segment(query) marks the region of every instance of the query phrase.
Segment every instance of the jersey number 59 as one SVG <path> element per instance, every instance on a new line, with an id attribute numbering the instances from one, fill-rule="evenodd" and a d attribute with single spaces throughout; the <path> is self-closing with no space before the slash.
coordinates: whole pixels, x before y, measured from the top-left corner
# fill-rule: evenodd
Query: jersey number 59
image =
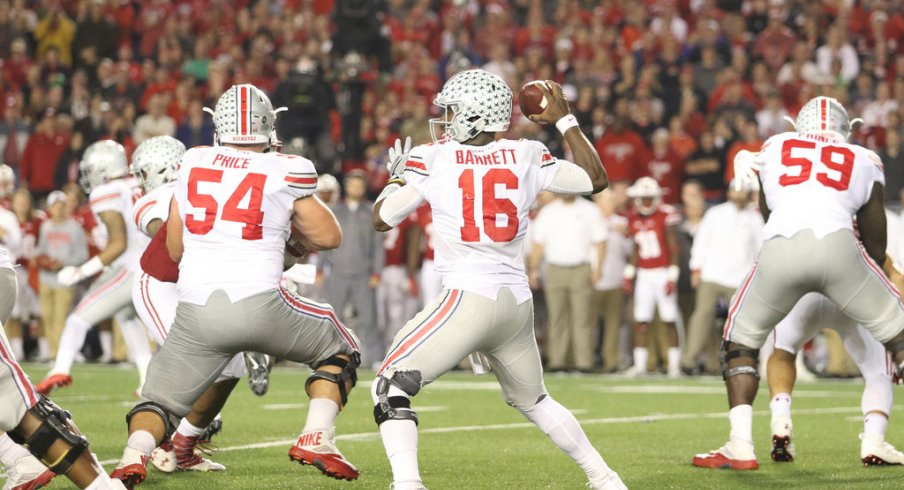
<path id="1" fill-rule="evenodd" d="M 828 145 L 823 147 L 819 154 L 819 161 L 828 171 L 816 173 L 816 180 L 823 185 L 841 191 L 847 190 L 850 184 L 854 162 L 854 154 L 849 148 Z M 782 147 L 781 162 L 785 167 L 799 167 L 799 171 L 794 175 L 787 173 L 779 177 L 779 185 L 784 186 L 796 185 L 807 181 L 811 177 L 813 165 L 813 159 L 802 156 L 793 150 L 814 150 L 817 146 L 815 142 L 802 140 L 791 139 L 785 141 Z"/>
<path id="2" fill-rule="evenodd" d="M 223 205 L 222 212 L 220 218 L 225 221 L 230 221 L 244 224 L 242 231 L 242 238 L 246 240 L 259 240 L 263 238 L 262 224 L 264 216 L 262 211 L 263 191 L 266 181 L 266 174 L 249 173 L 238 185 Z M 185 225 L 189 232 L 199 235 L 205 235 L 212 230 L 216 221 L 219 208 L 219 204 L 213 195 L 198 193 L 198 187 L 200 182 L 221 183 L 224 170 L 197 167 L 192 169 L 189 175 L 187 198 L 192 207 L 204 210 L 204 218 L 200 220 L 195 218 L 192 214 L 186 213 Z M 250 196 L 247 206 L 243 208 L 238 206 L 250 192 Z"/>

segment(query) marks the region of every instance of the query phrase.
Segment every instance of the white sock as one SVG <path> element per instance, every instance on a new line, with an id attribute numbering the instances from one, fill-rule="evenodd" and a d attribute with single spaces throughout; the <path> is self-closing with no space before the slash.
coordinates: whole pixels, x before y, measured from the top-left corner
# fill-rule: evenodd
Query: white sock
<path id="1" fill-rule="evenodd" d="M 200 428 L 195 426 L 189 422 L 186 418 L 182 418 L 176 432 L 186 437 L 190 438 L 199 436 L 203 433 L 206 428 Z"/>
<path id="2" fill-rule="evenodd" d="M 325 398 L 313 398 L 310 401 L 306 422 L 302 431 L 306 432 L 322 430 L 330 430 L 334 425 L 335 420 L 339 412 L 339 406 L 332 400 Z"/>
<path id="3" fill-rule="evenodd" d="M 43 361 L 49 360 L 50 355 L 50 350 L 49 345 L 45 337 L 40 337 L 37 342 L 38 350 L 38 358 Z"/>
<path id="4" fill-rule="evenodd" d="M 104 490 L 109 489 L 114 487 L 110 485 L 111 480 L 109 476 L 105 473 L 101 472 L 93 482 L 89 486 L 85 487 L 85 490 Z"/>
<path id="5" fill-rule="evenodd" d="M 874 412 L 866 415 L 864 419 L 864 434 L 868 435 L 872 434 L 881 436 L 883 439 L 887 430 L 888 424 L 888 419 L 885 415 Z"/>
<path id="6" fill-rule="evenodd" d="M 573 414 L 548 395 L 531 409 L 533 410 L 521 412 L 542 431 L 549 436 L 551 441 L 578 463 L 585 472 L 590 480 L 601 477 L 611 471 L 597 450 L 593 447 Z"/>
<path id="7" fill-rule="evenodd" d="M 681 352 L 679 347 L 669 347 L 667 353 L 667 360 L 668 364 L 667 368 L 669 373 L 676 373 L 680 371 L 680 366 Z"/>
<path id="8" fill-rule="evenodd" d="M 129 435 L 127 442 L 127 449 L 131 449 L 139 452 L 143 454 L 150 455 L 157 445 L 153 436 L 150 432 L 143 430 L 138 430 Z"/>
<path id="9" fill-rule="evenodd" d="M 30 455 L 29 451 L 22 446 L 16 443 L 5 433 L 0 433 L 0 462 L 8 474 L 10 468 L 20 459 Z"/>
<path id="10" fill-rule="evenodd" d="M 20 337 L 9 339 L 10 347 L 12 351 L 13 357 L 18 360 L 24 360 L 24 354 L 23 339 Z"/>
<path id="11" fill-rule="evenodd" d="M 384 422 L 379 426 L 382 439 L 392 470 L 394 482 L 402 482 L 421 481 L 419 471 L 417 455 L 418 447 L 418 438 L 417 425 L 412 420 L 398 420 L 392 419 Z"/>
<path id="12" fill-rule="evenodd" d="M 127 347 L 130 359 L 134 362 L 138 371 L 141 386 L 143 386 L 146 378 L 147 367 L 152 356 L 147 336 L 147 332 L 143 325 L 135 320 L 120 320 L 119 324 L 123 339 Z"/>
<path id="13" fill-rule="evenodd" d="M 752 444 L 752 405 L 739 405 L 729 410 L 729 417 L 731 430 L 730 437 L 739 439 Z"/>
<path id="14" fill-rule="evenodd" d="M 791 416 L 791 409 L 792 399 L 790 394 L 786 393 L 779 393 L 773 397 L 769 405 L 773 418 L 779 417 L 790 418 Z"/>
<path id="15" fill-rule="evenodd" d="M 113 358 L 113 335 L 112 331 L 106 330 L 101 330 L 98 334 L 101 347 L 102 351 L 103 351 L 100 357 L 101 362 L 110 362 Z"/>
<path id="16" fill-rule="evenodd" d="M 635 369 L 639 372 L 647 372 L 648 353 L 648 349 L 644 347 L 635 347 L 633 350 L 634 363 Z"/>
<path id="17" fill-rule="evenodd" d="M 53 366 L 50 372 L 52 374 L 69 374 L 74 360 L 84 343 L 87 333 L 91 327 L 86 321 L 75 315 L 71 315 L 67 318 L 65 326 L 60 338 L 58 352 Z"/>

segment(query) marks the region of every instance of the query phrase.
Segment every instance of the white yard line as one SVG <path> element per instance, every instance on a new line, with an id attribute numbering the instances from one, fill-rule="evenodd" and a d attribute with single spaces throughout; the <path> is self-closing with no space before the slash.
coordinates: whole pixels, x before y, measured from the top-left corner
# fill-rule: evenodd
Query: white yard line
<path id="1" fill-rule="evenodd" d="M 727 412 L 702 413 L 654 414 L 626 417 L 613 417 L 579 420 L 582 425 L 642 423 L 660 421 L 727 418 Z M 434 434 L 504 430 L 514 429 L 533 428 L 534 424 L 527 422 L 516 423 L 444 427 L 420 429 L 419 434 Z M 296 439 L 281 440 L 218 448 L 216 452 L 225 452 L 285 446 L 290 446 L 295 443 Z M 828 407 L 826 408 L 800 409 L 793 411 L 794 415 L 810 415 L 860 413 L 860 407 Z M 337 435 L 335 440 L 344 441 L 362 441 L 377 440 L 381 437 L 379 431 Z M 753 413 L 759 416 L 771 415 L 770 411 L 762 410 Z M 103 465 L 115 464 L 119 460 L 112 459 L 101 461 Z"/>

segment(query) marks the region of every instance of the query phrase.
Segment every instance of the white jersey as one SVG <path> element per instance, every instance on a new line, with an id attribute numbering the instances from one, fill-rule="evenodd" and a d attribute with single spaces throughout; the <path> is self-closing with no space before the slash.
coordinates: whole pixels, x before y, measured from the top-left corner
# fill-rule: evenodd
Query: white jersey
<path id="1" fill-rule="evenodd" d="M 13 268 L 16 258 L 16 254 L 21 242 L 21 230 L 16 215 L 10 211 L 0 207 L 0 229 L 2 229 L 2 239 L 0 239 L 0 268 Z"/>
<path id="2" fill-rule="evenodd" d="M 452 141 L 415 147 L 411 152 L 405 174 L 408 185 L 413 186 L 432 208 L 435 246 L 435 265 L 443 280 L 444 287 L 474 292 L 495 299 L 500 288 L 509 287 L 520 303 L 531 297 L 524 266 L 523 241 L 527 232 L 528 214 L 538 194 L 552 183 L 560 166 L 544 145 L 536 141 L 500 139 L 484 146 L 471 146 Z"/>
<path id="3" fill-rule="evenodd" d="M 100 214 L 104 212 L 113 211 L 121 214 L 125 223 L 127 238 L 126 250 L 110 265 L 114 267 L 124 267 L 130 270 L 137 270 L 141 254 L 148 244 L 150 240 L 140 232 L 132 219 L 134 203 L 141 197 L 140 187 L 133 177 L 111 180 L 92 189 L 89 197 L 91 210 L 99 226 L 104 226 Z"/>
<path id="4" fill-rule="evenodd" d="M 152 237 L 148 230 L 148 225 L 157 218 L 164 222 L 168 219 L 169 213 L 170 203 L 175 191 L 175 182 L 169 182 L 158 187 L 143 196 L 135 203 L 133 211 L 132 221 L 143 234 L 149 237 Z"/>
<path id="5" fill-rule="evenodd" d="M 312 162 L 301 157 L 276 153 L 256 153 L 229 147 L 196 147 L 184 154 L 175 188 L 175 195 L 183 225 L 184 254 L 181 260 L 178 285 L 181 301 L 204 306 L 212 291 L 223 289 L 233 302 L 279 286 L 283 268 L 285 243 L 289 235 L 294 201 L 312 195 L 316 188 L 317 176 Z"/>
<path id="6" fill-rule="evenodd" d="M 816 137 L 787 132 L 771 137 L 766 141 L 757 157 L 757 162 L 761 165 L 760 176 L 767 204 L 771 214 L 764 228 L 764 239 L 769 239 L 778 236 L 791 237 L 803 229 L 810 229 L 818 239 L 840 229 L 853 230 L 853 216 L 869 199 L 874 183 L 884 184 L 884 176 L 881 161 L 875 153 L 861 146 L 840 142 L 833 142 Z"/>

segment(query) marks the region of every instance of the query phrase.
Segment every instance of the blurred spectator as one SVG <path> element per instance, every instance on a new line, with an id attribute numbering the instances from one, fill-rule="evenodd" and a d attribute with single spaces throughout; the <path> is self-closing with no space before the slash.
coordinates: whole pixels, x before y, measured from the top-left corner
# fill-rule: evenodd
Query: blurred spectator
<path id="1" fill-rule="evenodd" d="M 20 176 L 22 184 L 28 187 L 36 198 L 40 199 L 56 188 L 54 179 L 58 162 L 69 146 L 70 130 L 65 119 L 57 115 L 55 109 L 47 109 L 43 117 L 36 127 L 36 131 L 31 135 L 25 147 L 20 166 Z"/>
<path id="2" fill-rule="evenodd" d="M 703 188 L 704 195 L 707 201 L 720 201 L 724 195 L 724 171 L 726 159 L 725 152 L 716 146 L 715 136 L 712 131 L 707 130 L 702 133 L 700 139 L 700 146 L 688 159 L 685 168 L 687 178 L 697 180 Z"/>
<path id="3" fill-rule="evenodd" d="M 854 48 L 845 38 L 846 32 L 842 25 L 837 23 L 828 28 L 826 35 L 826 43 L 816 50 L 816 62 L 821 75 L 831 77 L 832 83 L 839 81 L 846 85 L 854 80 L 860 70 L 860 60 Z"/>
<path id="4" fill-rule="evenodd" d="M 46 13 L 38 22 L 34 31 L 34 35 L 37 42 L 37 57 L 42 59 L 48 50 L 54 48 L 58 51 L 61 62 L 69 67 L 72 63 L 72 43 L 75 37 L 76 25 L 66 14 L 62 8 L 60 0 L 52 0 L 47 2 L 48 6 Z"/>
<path id="5" fill-rule="evenodd" d="M 756 120 L 760 137 L 764 140 L 774 135 L 789 129 L 788 123 L 785 118 L 790 116 L 783 106 L 780 95 L 777 90 L 770 90 L 767 95 L 764 107 L 756 113 Z"/>
<path id="6" fill-rule="evenodd" d="M 701 360 L 697 357 L 707 348 L 707 355 L 704 361 L 708 373 L 719 369 L 717 354 L 719 331 L 714 322 L 719 305 L 724 309 L 751 268 L 759 252 L 762 240 L 763 219 L 759 211 L 750 206 L 752 189 L 739 190 L 729 185 L 728 202 L 714 206 L 705 213 L 694 236 L 690 259 L 691 283 L 696 290 L 695 306 L 688 327 L 685 347 L 682 357 L 682 370 L 687 373 L 696 371 Z"/>
<path id="7" fill-rule="evenodd" d="M 885 194 L 887 202 L 897 202 L 898 197 L 904 189 L 904 144 L 898 131 L 889 131 L 886 135 L 884 148 L 878 154 L 884 166 L 885 176 Z"/>
<path id="8" fill-rule="evenodd" d="M 372 202 L 366 200 L 365 194 L 367 182 L 364 173 L 352 172 L 344 180 L 344 199 L 332 208 L 343 231 L 343 245 L 336 250 L 320 253 L 319 273 L 323 275 L 324 267 L 329 267 L 329 277 L 327 283 L 328 301 L 343 321 L 350 323 L 345 312 L 346 306 L 353 306 L 356 316 L 354 329 L 362 343 L 362 366 L 370 367 L 380 361 L 385 353 L 385 347 L 377 327 L 375 292 L 383 266 L 385 254 L 382 243 L 383 236 L 374 230 L 372 223 Z"/>
<path id="9" fill-rule="evenodd" d="M 201 102 L 193 99 L 190 103 L 183 122 L 177 129 L 175 137 L 189 148 L 204 145 L 213 145 L 214 129 L 212 118 L 203 112 Z"/>
<path id="10" fill-rule="evenodd" d="M 0 120 L 0 162 L 10 166 L 14 171 L 18 172 L 24 151 L 30 136 L 31 130 L 24 120 L 21 116 L 21 110 L 16 97 L 9 95 L 5 101 L 6 107 L 2 120 Z"/>
<path id="11" fill-rule="evenodd" d="M 867 128 L 877 127 L 884 128 L 888 128 L 888 118 L 890 114 L 898 110 L 898 101 L 891 98 L 890 85 L 885 81 L 881 81 L 876 85 L 875 92 L 875 99 L 867 103 L 862 112 L 863 125 Z"/>
<path id="12" fill-rule="evenodd" d="M 547 370 L 552 371 L 575 369 L 586 372 L 592 370 L 594 363 L 594 344 L 588 341 L 595 337 L 595 312 L 593 306 L 593 285 L 600 279 L 606 252 L 607 229 L 600 210 L 588 200 L 571 195 L 562 195 L 542 208 L 533 223 L 533 247 L 529 262 L 529 278 L 532 289 L 539 289 L 539 268 L 542 260 L 547 264 L 544 289 L 547 308 L 549 312 L 547 355 Z M 596 256 L 593 268 L 590 264 L 592 254 Z"/>
<path id="13" fill-rule="evenodd" d="M 105 11 L 107 0 L 89 0 L 86 12 L 81 12 L 76 25 L 76 31 L 72 46 L 72 54 L 77 65 L 92 59 L 113 58 L 117 55 L 117 26 L 107 18 Z"/>
<path id="14" fill-rule="evenodd" d="M 670 133 L 666 128 L 659 128 L 652 134 L 652 148 L 643 175 L 653 177 L 660 185 L 663 191 L 663 202 L 670 204 L 678 204 L 680 200 L 680 191 L 684 176 L 684 165 L 680 158 L 671 148 L 669 144 Z"/>
<path id="15" fill-rule="evenodd" d="M 602 136 L 593 143 L 606 167 L 610 182 L 623 181 L 633 182 L 639 177 L 648 156 L 649 150 L 641 136 L 627 127 L 627 122 L 624 118 L 618 117 Z"/>
<path id="16" fill-rule="evenodd" d="M 11 338 L 11 344 L 22 342 L 22 338 L 27 334 L 38 339 L 43 337 L 38 320 L 41 314 L 37 294 L 38 285 L 36 270 L 32 266 L 32 261 L 36 255 L 36 245 L 38 232 L 42 219 L 42 214 L 35 211 L 33 198 L 27 189 L 20 188 L 12 195 L 11 210 L 15 215 L 21 234 L 21 239 L 15 253 L 18 288 L 16 303 L 9 321 L 10 327 L 6 332 L 17 336 L 19 340 L 14 342 Z M 46 347 L 46 342 L 39 342 L 39 359 L 46 360 L 47 356 Z"/>
<path id="17" fill-rule="evenodd" d="M 731 181 L 734 177 L 734 158 L 737 153 L 742 150 L 746 150 L 754 152 L 759 152 L 764 141 L 759 134 L 756 122 L 752 120 L 743 120 L 740 124 L 739 132 L 741 137 L 729 147 L 726 160 L 726 168 L 723 185 Z"/>
<path id="18" fill-rule="evenodd" d="M 389 40 L 385 37 L 381 29 L 381 24 L 386 8 L 384 0 L 336 0 L 335 15 L 336 31 L 332 39 L 333 54 L 338 58 L 345 57 L 348 53 L 355 52 L 367 57 L 373 56 L 376 60 L 380 72 L 389 73 L 392 68 L 392 63 Z"/>
<path id="19" fill-rule="evenodd" d="M 610 188 L 594 196 L 594 200 L 598 207 L 608 228 L 607 238 L 605 242 L 605 255 L 600 277 L 594 284 L 594 302 L 595 318 L 602 321 L 603 328 L 601 337 L 602 369 L 604 373 L 613 373 L 620 369 L 624 360 L 620 354 L 620 335 L 622 328 L 624 314 L 625 296 L 622 290 L 622 274 L 632 251 L 632 243 L 627 238 L 627 218 L 617 212 L 616 196 Z M 591 267 L 596 266 L 596 255 L 591 253 Z"/>
<path id="20" fill-rule="evenodd" d="M 49 346 L 49 358 L 55 358 L 60 336 L 73 303 L 76 288 L 60 286 L 57 281 L 57 273 L 62 267 L 78 265 L 88 259 L 87 238 L 82 228 L 70 215 L 65 194 L 61 191 L 54 191 L 48 195 L 47 211 L 50 217 L 41 224 L 35 263 L 40 270 L 40 299 L 43 326 Z"/>
<path id="21" fill-rule="evenodd" d="M 133 137 L 136 145 L 151 137 L 160 136 L 175 136 L 176 130 L 176 123 L 170 116 L 166 114 L 166 102 L 162 95 L 158 94 L 153 94 L 148 101 L 148 113 L 138 117 L 134 124 Z"/>
<path id="22" fill-rule="evenodd" d="M 766 28 L 756 38 L 754 45 L 753 54 L 762 57 L 770 68 L 774 70 L 780 68 L 791 53 L 795 44 L 795 37 L 793 31 L 784 25 L 782 12 L 779 10 L 772 10 L 769 14 L 769 19 Z"/>
<path id="23" fill-rule="evenodd" d="M 86 147 L 85 138 L 81 131 L 75 131 L 70 138 L 69 146 L 59 159 L 56 166 L 54 178 L 54 184 L 56 189 L 61 189 L 67 184 L 71 182 L 77 182 L 79 178 L 79 166 L 82 155 Z"/>
<path id="24" fill-rule="evenodd" d="M 780 86 L 788 84 L 805 82 L 806 83 L 818 83 L 823 77 L 816 64 L 811 58 L 811 50 L 806 41 L 799 41 L 794 44 L 791 59 L 786 61 L 778 71 L 775 78 L 776 84 Z"/>
<path id="25" fill-rule="evenodd" d="M 272 98 L 274 107 L 288 107 L 287 111 L 280 114 L 278 121 L 278 137 L 285 142 L 297 137 L 303 138 L 305 147 L 310 150 L 309 157 L 315 162 L 319 170 L 330 169 L 335 155 L 334 145 L 330 137 L 330 112 L 336 109 L 336 101 L 331 85 L 326 82 L 322 68 L 311 59 L 301 59 L 289 74 L 287 80 L 277 85 Z"/>

